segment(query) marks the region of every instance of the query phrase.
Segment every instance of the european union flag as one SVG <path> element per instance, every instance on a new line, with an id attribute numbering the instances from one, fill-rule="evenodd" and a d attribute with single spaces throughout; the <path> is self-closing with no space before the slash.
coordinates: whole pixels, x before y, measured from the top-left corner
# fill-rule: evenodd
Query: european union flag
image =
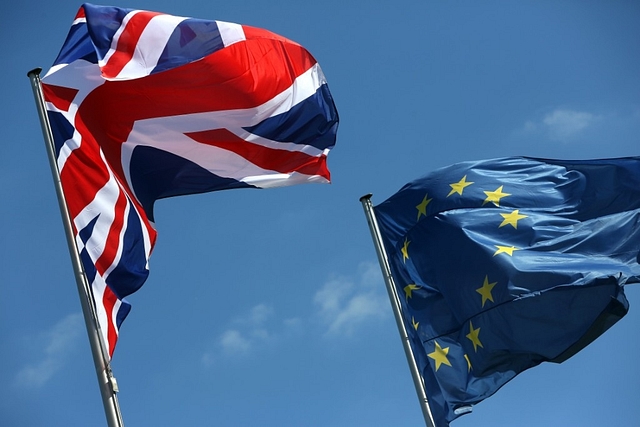
<path id="1" fill-rule="evenodd" d="M 399 297 L 403 319 L 426 391 L 436 426 L 442 427 L 496 391 L 519 373 L 544 361 L 562 362 L 586 346 L 626 314 L 628 305 L 622 286 L 640 281 L 640 157 L 604 160 L 564 161 L 517 157 L 457 164 L 437 171 L 406 185 L 397 193 L 376 207 L 375 211 Z"/>

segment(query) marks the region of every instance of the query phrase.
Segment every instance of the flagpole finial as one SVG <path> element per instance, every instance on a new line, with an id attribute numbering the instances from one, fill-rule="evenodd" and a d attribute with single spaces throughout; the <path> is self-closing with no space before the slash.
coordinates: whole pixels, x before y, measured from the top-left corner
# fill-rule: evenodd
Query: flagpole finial
<path id="1" fill-rule="evenodd" d="M 42 69 L 41 67 L 37 67 L 31 70 L 27 73 L 27 76 L 30 77 L 33 75 L 38 75 L 41 73 Z"/>
<path id="2" fill-rule="evenodd" d="M 361 202 L 365 201 L 366 200 L 371 199 L 372 195 L 372 193 L 369 193 L 364 195 L 358 200 Z"/>

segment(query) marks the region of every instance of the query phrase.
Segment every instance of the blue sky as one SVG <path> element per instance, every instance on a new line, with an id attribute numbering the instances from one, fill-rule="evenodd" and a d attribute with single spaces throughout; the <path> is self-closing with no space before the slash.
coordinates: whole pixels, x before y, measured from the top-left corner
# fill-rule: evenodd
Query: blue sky
<path id="1" fill-rule="evenodd" d="M 328 157 L 333 183 L 259 191 L 238 190 L 161 200 L 155 210 L 159 238 L 150 262 L 151 275 L 144 287 L 129 299 L 134 307 L 122 328 L 113 363 L 124 421 L 126 426 L 362 426 L 423 425 L 421 415 L 359 198 L 372 192 L 374 205 L 383 201 L 405 183 L 433 169 L 460 161 L 516 155 L 572 159 L 640 155 L 640 3 L 633 1 L 455 1 L 278 1 L 207 2 L 186 0 L 110 3 L 114 5 L 264 27 L 303 44 L 319 59 L 341 117 L 337 146 Z M 17 427 L 106 425 L 36 111 L 26 72 L 36 67 L 48 68 L 60 49 L 80 2 L 3 2 L 0 46 L 5 58 L 1 73 L 4 95 L 0 101 L 5 136 L 0 148 L 0 264 L 2 268 L 0 318 L 0 424 Z M 451 426 L 631 426 L 640 418 L 640 366 L 637 362 L 640 288 L 629 286 L 630 313 L 592 345 L 562 365 L 546 364 L 525 372 Z"/>

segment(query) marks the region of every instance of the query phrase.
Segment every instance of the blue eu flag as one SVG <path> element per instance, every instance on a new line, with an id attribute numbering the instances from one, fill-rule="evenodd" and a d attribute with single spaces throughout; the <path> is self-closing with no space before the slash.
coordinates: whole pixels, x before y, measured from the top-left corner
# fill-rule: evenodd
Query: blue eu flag
<path id="1" fill-rule="evenodd" d="M 640 282 L 640 157 L 604 160 L 564 161 L 517 157 L 457 164 L 437 171 L 406 185 L 389 199 L 374 208 L 399 296 L 403 318 L 437 427 L 442 427 L 496 391 L 519 373 L 544 361 L 562 362 L 586 346 L 626 314 L 628 307 L 623 288 L 625 284 Z"/>

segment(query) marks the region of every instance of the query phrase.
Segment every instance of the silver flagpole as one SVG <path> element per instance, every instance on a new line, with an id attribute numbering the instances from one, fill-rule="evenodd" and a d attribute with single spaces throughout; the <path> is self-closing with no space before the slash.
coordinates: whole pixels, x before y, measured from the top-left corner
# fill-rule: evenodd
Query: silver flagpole
<path id="1" fill-rule="evenodd" d="M 74 273 L 95 366 L 107 421 L 108 427 L 124 427 L 116 394 L 118 390 L 116 382 L 111 370 L 108 352 L 103 342 L 92 299 L 89 285 L 84 271 L 76 244 L 72 225 L 61 182 L 55 154 L 55 150 L 51 127 L 47 115 L 40 77 L 41 68 L 37 68 L 27 73 L 30 79 L 47 151 L 50 166 L 57 196 Z"/>
<path id="2" fill-rule="evenodd" d="M 388 294 L 392 307 L 397 326 L 401 337 L 403 346 L 425 421 L 427 427 L 435 427 L 435 426 L 428 402 L 423 380 L 412 352 L 410 341 L 402 316 L 399 299 L 384 246 L 371 200 L 371 193 L 360 198 L 367 220 L 383 275 Z"/>

